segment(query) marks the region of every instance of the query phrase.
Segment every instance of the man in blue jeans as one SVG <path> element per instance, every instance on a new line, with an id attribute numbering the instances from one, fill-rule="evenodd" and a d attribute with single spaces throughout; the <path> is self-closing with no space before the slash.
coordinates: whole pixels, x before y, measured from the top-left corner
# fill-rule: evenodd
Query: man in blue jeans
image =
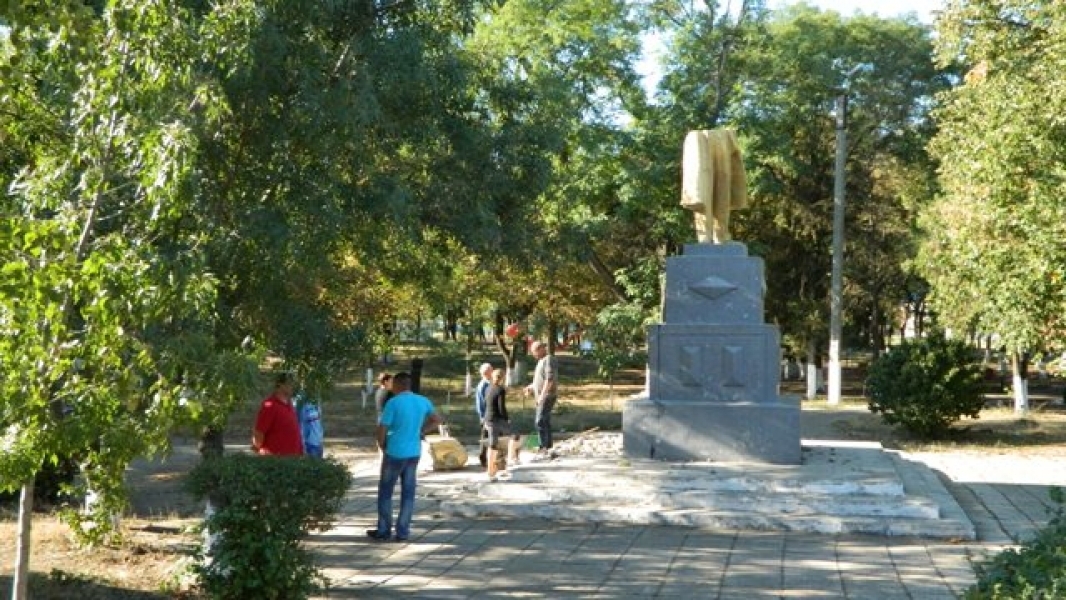
<path id="1" fill-rule="evenodd" d="M 410 373 L 400 372 L 392 377 L 392 391 L 394 395 L 384 407 L 376 431 L 377 445 L 383 453 L 377 498 L 378 520 L 376 528 L 367 530 L 367 537 L 380 541 L 390 540 L 405 541 L 409 538 L 414 508 L 417 469 L 421 454 L 421 440 L 422 434 L 435 428 L 442 422 L 428 398 L 410 391 L 411 381 Z M 392 510 L 393 506 L 392 497 L 397 480 L 401 481 L 401 495 L 399 513 L 393 530 Z"/>

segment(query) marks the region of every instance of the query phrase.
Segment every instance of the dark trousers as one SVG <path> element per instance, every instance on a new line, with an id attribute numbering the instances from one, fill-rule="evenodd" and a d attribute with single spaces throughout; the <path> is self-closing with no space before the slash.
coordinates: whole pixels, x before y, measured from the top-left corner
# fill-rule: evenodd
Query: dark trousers
<path id="1" fill-rule="evenodd" d="M 556 402 L 556 397 L 546 397 L 543 402 L 537 405 L 535 415 L 535 426 L 539 437 L 541 449 L 548 449 L 552 448 L 551 412 Z"/>
<path id="2" fill-rule="evenodd" d="M 479 444 L 480 448 L 479 453 L 479 462 L 482 467 L 486 467 L 488 463 L 487 462 L 488 436 L 489 435 L 483 421 L 480 426 L 480 433 Z"/>

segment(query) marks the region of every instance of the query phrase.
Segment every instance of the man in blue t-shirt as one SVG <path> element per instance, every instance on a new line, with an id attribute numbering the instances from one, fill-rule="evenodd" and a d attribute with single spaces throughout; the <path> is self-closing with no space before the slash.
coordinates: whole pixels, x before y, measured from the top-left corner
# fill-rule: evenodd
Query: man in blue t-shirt
<path id="1" fill-rule="evenodd" d="M 392 391 L 394 395 L 385 406 L 380 417 L 376 432 L 376 442 L 383 455 L 377 497 L 378 519 L 377 528 L 367 530 L 367 536 L 375 540 L 387 540 L 406 541 L 409 537 L 414 508 L 417 469 L 421 454 L 421 438 L 423 433 L 437 427 L 442 421 L 428 398 L 410 391 L 411 381 L 410 373 L 400 372 L 392 377 Z M 400 506 L 393 537 L 392 496 L 398 479 L 401 486 Z"/>

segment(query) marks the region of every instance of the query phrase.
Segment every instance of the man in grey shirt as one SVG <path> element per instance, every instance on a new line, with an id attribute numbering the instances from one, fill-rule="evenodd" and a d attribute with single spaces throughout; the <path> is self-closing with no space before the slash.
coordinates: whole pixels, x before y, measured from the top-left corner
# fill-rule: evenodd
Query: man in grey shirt
<path id="1" fill-rule="evenodd" d="M 551 412 L 557 400 L 557 379 L 556 358 L 548 353 L 547 346 L 544 342 L 537 341 L 532 344 L 531 350 L 537 361 L 532 384 L 525 388 L 526 395 L 532 395 L 535 399 L 535 427 L 539 437 L 540 445 L 539 450 L 552 449 Z"/>

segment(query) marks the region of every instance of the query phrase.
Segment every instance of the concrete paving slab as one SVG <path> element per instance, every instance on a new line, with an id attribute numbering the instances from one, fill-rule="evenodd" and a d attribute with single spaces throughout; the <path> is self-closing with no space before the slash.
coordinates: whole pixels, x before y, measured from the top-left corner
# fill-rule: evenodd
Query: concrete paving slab
<path id="1" fill-rule="evenodd" d="M 357 477 L 336 529 L 316 537 L 311 546 L 321 559 L 334 586 L 319 598 L 393 598 L 401 595 L 419 598 L 707 598 L 749 600 L 757 598 L 929 599 L 958 598 L 975 581 L 970 561 L 991 555 L 1048 522 L 1043 503 L 1050 485 L 1061 482 L 1062 470 L 1047 471 L 1043 481 L 1029 472 L 1023 484 L 984 475 L 979 482 L 954 477 L 963 472 L 976 481 L 980 456 L 960 456 L 957 472 L 949 458 L 940 455 L 935 471 L 920 475 L 919 484 L 934 476 L 974 525 L 978 540 L 743 530 L 734 528 L 704 529 L 631 523 L 561 522 L 535 517 L 458 517 L 438 512 L 429 494 L 435 489 L 462 486 L 485 475 L 479 470 L 422 474 L 412 540 L 404 544 L 374 544 L 358 535 L 375 520 L 376 462 L 371 454 L 351 464 Z M 891 460 L 923 464 L 921 456 L 902 454 Z M 901 477 L 906 490 L 908 474 Z"/>

